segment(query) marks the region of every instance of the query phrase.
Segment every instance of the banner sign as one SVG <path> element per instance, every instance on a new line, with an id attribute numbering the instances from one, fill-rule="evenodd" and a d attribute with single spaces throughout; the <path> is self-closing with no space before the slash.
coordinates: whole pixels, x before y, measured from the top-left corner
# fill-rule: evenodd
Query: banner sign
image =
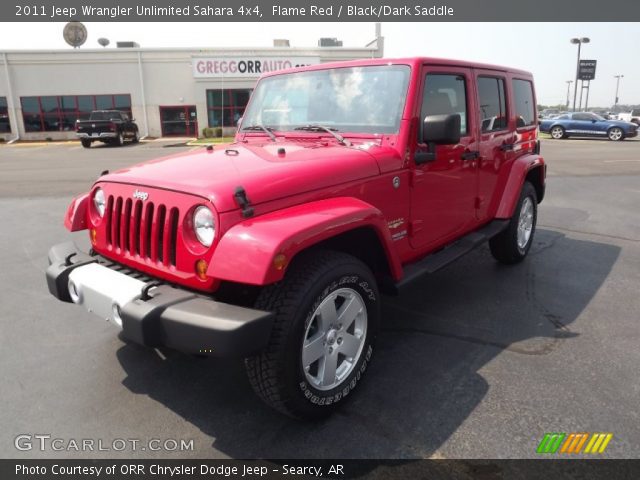
<path id="1" fill-rule="evenodd" d="M 193 77 L 199 78 L 242 77 L 247 77 L 256 78 L 265 73 L 308 65 L 315 65 L 320 63 L 320 57 L 287 57 L 265 56 L 257 57 L 248 56 L 246 57 L 193 57 L 192 61 L 193 71 Z"/>

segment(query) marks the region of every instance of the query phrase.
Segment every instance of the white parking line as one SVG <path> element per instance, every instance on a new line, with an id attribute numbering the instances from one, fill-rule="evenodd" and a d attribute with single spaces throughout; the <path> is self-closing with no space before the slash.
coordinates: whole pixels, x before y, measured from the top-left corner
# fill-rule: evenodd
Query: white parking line
<path id="1" fill-rule="evenodd" d="M 607 163 L 614 163 L 631 162 L 636 162 L 636 163 L 640 162 L 640 159 L 631 159 L 627 160 L 605 160 L 602 162 Z"/>

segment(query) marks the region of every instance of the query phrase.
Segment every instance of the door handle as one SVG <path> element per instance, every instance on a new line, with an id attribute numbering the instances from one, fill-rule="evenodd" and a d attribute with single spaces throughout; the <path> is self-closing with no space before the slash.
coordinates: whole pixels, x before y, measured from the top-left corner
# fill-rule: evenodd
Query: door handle
<path id="1" fill-rule="evenodd" d="M 465 151 L 465 152 L 461 154 L 461 159 L 465 161 L 474 160 L 478 158 L 479 158 L 479 151 Z"/>

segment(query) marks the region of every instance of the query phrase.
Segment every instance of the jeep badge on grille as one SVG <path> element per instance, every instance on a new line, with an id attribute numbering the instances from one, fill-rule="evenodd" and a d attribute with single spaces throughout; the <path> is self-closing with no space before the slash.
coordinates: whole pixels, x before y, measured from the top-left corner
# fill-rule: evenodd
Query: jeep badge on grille
<path id="1" fill-rule="evenodd" d="M 147 199 L 149 195 L 147 192 L 140 191 L 136 189 L 134 193 L 133 194 L 133 198 L 139 199 L 143 201 L 147 200 Z"/>

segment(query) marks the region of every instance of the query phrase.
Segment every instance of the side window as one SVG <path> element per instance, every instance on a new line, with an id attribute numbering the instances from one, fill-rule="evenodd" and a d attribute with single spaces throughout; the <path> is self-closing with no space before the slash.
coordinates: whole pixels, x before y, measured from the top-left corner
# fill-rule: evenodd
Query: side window
<path id="1" fill-rule="evenodd" d="M 591 116 L 588 114 L 582 113 L 578 113 L 573 115 L 573 120 L 582 121 L 589 121 L 591 120 Z"/>
<path id="2" fill-rule="evenodd" d="M 535 113 L 535 108 L 533 100 L 533 88 L 530 81 L 514 79 L 512 84 L 513 86 L 513 93 L 515 105 L 516 125 L 518 128 L 527 126 L 534 125 L 536 121 L 534 113 Z"/>
<path id="3" fill-rule="evenodd" d="M 505 90 L 505 86 L 504 79 L 493 77 L 478 77 L 478 92 L 481 118 L 480 119 L 482 133 L 506 129 L 507 125 Z"/>
<path id="4" fill-rule="evenodd" d="M 465 80 L 465 76 L 449 74 L 429 73 L 425 79 L 425 86 L 422 103 L 421 112 L 421 118 L 423 122 L 425 117 L 430 115 L 451 114 L 459 114 L 461 118 L 461 134 L 467 134 L 467 101 Z"/>

